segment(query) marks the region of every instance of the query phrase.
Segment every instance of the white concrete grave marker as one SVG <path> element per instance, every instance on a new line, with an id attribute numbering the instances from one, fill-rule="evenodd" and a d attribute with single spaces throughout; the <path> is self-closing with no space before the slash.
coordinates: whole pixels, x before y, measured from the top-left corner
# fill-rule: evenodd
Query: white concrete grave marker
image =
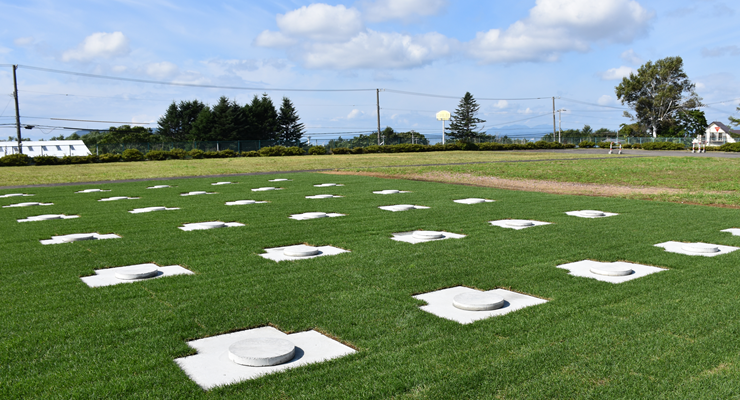
<path id="1" fill-rule="evenodd" d="M 326 183 L 322 184 L 312 185 L 315 187 L 331 187 L 340 186 L 344 186 L 343 184 L 329 183 Z"/>
<path id="2" fill-rule="evenodd" d="M 730 233 L 734 236 L 740 236 L 740 229 L 736 228 L 731 228 L 729 229 L 721 230 L 721 232 L 726 232 Z"/>
<path id="3" fill-rule="evenodd" d="M 53 203 L 49 203 L 31 202 L 25 202 L 21 203 L 17 203 L 4 206 L 2 207 L 5 208 L 23 207 L 40 206 L 48 206 L 53 205 Z"/>
<path id="4" fill-rule="evenodd" d="M 291 179 L 283 178 L 278 178 L 269 180 L 267 181 L 271 182 L 277 182 L 292 181 Z"/>
<path id="5" fill-rule="evenodd" d="M 720 245 L 703 243 L 688 243 L 669 241 L 663 243 L 655 244 L 656 247 L 663 247 L 665 251 L 670 252 L 688 255 L 694 255 L 711 257 L 732 252 L 739 249 L 737 247 Z"/>
<path id="6" fill-rule="evenodd" d="M 225 223 L 221 221 L 206 221 L 208 222 L 191 223 L 187 223 L 182 226 L 177 228 L 184 231 L 205 230 L 221 228 L 230 227 L 241 227 L 246 225 L 236 222 Z"/>
<path id="7" fill-rule="evenodd" d="M 291 219 L 298 220 L 302 220 L 317 219 L 331 217 L 338 217 L 345 216 L 345 214 L 334 213 L 316 212 L 307 212 L 300 214 L 294 214 L 289 217 Z"/>
<path id="8" fill-rule="evenodd" d="M 545 222 L 533 220 L 507 219 L 502 220 L 490 221 L 489 222 L 491 225 L 518 230 L 529 228 L 531 227 L 550 224 L 549 222 Z"/>
<path id="9" fill-rule="evenodd" d="M 217 192 L 196 191 L 195 191 L 190 191 L 192 192 L 182 193 L 181 196 L 192 196 L 199 195 L 212 194 L 216 194 Z"/>
<path id="10" fill-rule="evenodd" d="M 156 189 L 169 188 L 172 186 L 168 185 L 154 185 L 156 186 L 147 187 L 147 189 Z"/>
<path id="11" fill-rule="evenodd" d="M 618 213 L 612 213 L 595 210 L 581 210 L 575 211 L 566 212 L 567 215 L 579 217 L 584 218 L 598 218 L 609 217 L 619 215 Z"/>
<path id="12" fill-rule="evenodd" d="M 174 360 L 186 374 L 204 390 L 252 379 L 265 375 L 289 369 L 339 358 L 356 352 L 357 351 L 314 330 L 289 334 L 284 333 L 270 326 L 257 328 L 209 337 L 188 342 L 189 347 L 197 350 L 197 354 L 176 359 Z"/>
<path id="13" fill-rule="evenodd" d="M 258 188 L 254 188 L 250 190 L 257 192 L 260 191 L 268 191 L 281 190 L 284 188 L 274 187 L 262 187 Z"/>
<path id="14" fill-rule="evenodd" d="M 120 238 L 120 236 L 113 234 L 106 234 L 102 235 L 97 233 L 82 233 L 78 234 L 72 234 L 56 236 L 52 236 L 51 239 L 39 240 L 42 245 L 69 243 L 79 241 L 93 240 L 114 239 Z"/>
<path id="15" fill-rule="evenodd" d="M 162 206 L 155 206 L 153 207 L 149 207 L 133 209 L 134 210 L 129 211 L 129 213 L 136 214 L 141 213 L 145 213 L 157 211 L 163 211 L 178 210 L 181 208 L 169 208 Z"/>
<path id="16" fill-rule="evenodd" d="M 235 200 L 237 201 L 226 202 L 225 205 L 233 206 L 234 205 L 242 205 L 259 204 L 267 203 L 269 202 L 265 201 L 245 200 Z"/>
<path id="17" fill-rule="evenodd" d="M 465 198 L 467 199 L 463 199 L 453 200 L 454 202 L 462 204 L 474 204 L 487 203 L 494 202 L 494 200 L 485 199 L 481 198 Z"/>
<path id="18" fill-rule="evenodd" d="M 402 204 L 398 205 L 382 206 L 378 207 L 378 208 L 383 210 L 395 212 L 412 210 L 415 209 L 429 209 L 430 207 L 414 205 L 405 204 Z"/>
<path id="19" fill-rule="evenodd" d="M 373 191 L 374 194 L 388 195 L 389 194 L 408 193 L 410 193 L 410 191 L 391 190 L 382 190 L 380 191 Z"/>
<path id="20" fill-rule="evenodd" d="M 236 184 L 236 182 L 225 181 L 221 181 L 219 182 L 211 183 L 211 185 L 223 185 Z"/>
<path id="21" fill-rule="evenodd" d="M 458 286 L 412 296 L 417 299 L 425 301 L 427 305 L 419 307 L 420 309 L 442 318 L 448 319 L 463 324 L 468 324 L 479 320 L 502 315 L 527 307 L 548 302 L 543 299 L 503 289 L 498 289 L 482 291 L 462 286 Z"/>
<path id="22" fill-rule="evenodd" d="M 11 194 L 0 195 L 0 198 L 23 197 L 34 196 L 34 194 L 16 193 L 9 193 Z"/>
<path id="23" fill-rule="evenodd" d="M 134 197 L 120 196 L 116 196 L 114 197 L 104 198 L 97 200 L 100 201 L 104 201 L 102 202 L 109 201 L 125 200 L 140 199 L 140 197 Z"/>
<path id="24" fill-rule="evenodd" d="M 665 271 L 665 269 L 646 265 L 624 262 L 601 262 L 589 260 L 584 260 L 556 266 L 558 268 L 568 270 L 570 275 L 580 277 L 590 278 L 602 281 L 616 284 L 625 282 L 655 273 Z"/>
<path id="25" fill-rule="evenodd" d="M 70 215 L 68 216 L 64 214 L 42 214 L 44 215 L 30 216 L 25 219 L 18 219 L 17 222 L 30 222 L 43 221 L 61 219 L 70 219 L 79 218 L 79 215 Z"/>
<path id="26" fill-rule="evenodd" d="M 392 240 L 400 241 L 414 244 L 432 241 L 451 239 L 460 239 L 466 237 L 466 235 L 452 233 L 441 231 L 431 231 L 419 230 L 417 231 L 394 233 L 393 234 Z"/>
<path id="27" fill-rule="evenodd" d="M 93 188 L 89 189 L 81 190 L 74 193 L 92 193 L 105 192 L 109 192 L 112 190 L 107 190 L 96 188 Z"/>
<path id="28" fill-rule="evenodd" d="M 293 246 L 288 246 L 272 248 L 266 248 L 264 253 L 259 255 L 264 258 L 272 260 L 277 262 L 284 261 L 304 259 L 341 254 L 350 251 L 331 246 L 291 245 Z"/>
<path id="29" fill-rule="evenodd" d="M 140 264 L 95 270 L 95 275 L 79 278 L 90 287 L 100 287 L 140 281 L 178 275 L 190 275 L 195 274 L 179 265 L 162 266 L 152 263 Z"/>
<path id="30" fill-rule="evenodd" d="M 304 197 L 307 199 L 321 199 L 336 198 L 340 198 L 344 196 L 333 195 L 329 194 L 318 194 L 320 195 L 306 196 Z"/>

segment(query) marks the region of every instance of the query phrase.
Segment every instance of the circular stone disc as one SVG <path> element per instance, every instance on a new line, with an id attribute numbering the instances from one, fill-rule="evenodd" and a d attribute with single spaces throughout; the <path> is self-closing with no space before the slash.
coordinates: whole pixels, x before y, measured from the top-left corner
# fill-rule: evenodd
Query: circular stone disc
<path id="1" fill-rule="evenodd" d="M 605 213 L 601 211 L 593 210 L 584 210 L 580 211 L 580 214 L 584 216 L 594 217 L 598 217 L 605 216 Z"/>
<path id="2" fill-rule="evenodd" d="M 526 220 L 508 220 L 504 222 L 505 225 L 515 227 L 525 227 L 534 226 L 534 223 L 530 221 Z"/>
<path id="3" fill-rule="evenodd" d="M 238 205 L 243 205 L 254 204 L 257 202 L 254 200 L 237 200 L 239 201 L 234 201 L 233 204 Z"/>
<path id="4" fill-rule="evenodd" d="M 199 227 L 206 229 L 212 229 L 225 227 L 227 225 L 223 222 L 217 221 L 212 221 L 214 222 L 209 222 L 197 223 L 196 225 Z"/>
<path id="5" fill-rule="evenodd" d="M 482 292 L 470 292 L 468 293 L 463 293 L 458 295 L 453 298 L 453 306 L 459 309 L 473 311 L 483 311 L 499 309 L 505 304 L 504 298 L 494 294 Z"/>
<path id="6" fill-rule="evenodd" d="M 444 238 L 444 234 L 443 232 L 433 231 L 414 231 L 412 234 L 413 237 L 417 239 L 439 239 Z"/>
<path id="7" fill-rule="evenodd" d="M 295 347 L 292 342 L 284 339 L 274 338 L 254 338 L 236 342 L 229 347 L 229 359 L 238 364 L 249 366 L 271 366 L 281 364 L 291 360 L 295 354 Z"/>
<path id="8" fill-rule="evenodd" d="M 60 219 L 64 216 L 62 215 L 48 214 L 46 215 L 40 215 L 31 217 L 28 219 L 39 220 L 47 220 Z"/>
<path id="9" fill-rule="evenodd" d="M 487 199 L 479 198 L 468 198 L 470 199 L 466 199 L 468 203 L 472 204 L 476 204 L 485 202 L 486 200 Z"/>
<path id="10" fill-rule="evenodd" d="M 142 210 L 155 211 L 161 211 L 166 210 L 166 207 L 160 206 L 156 206 L 152 207 L 145 208 Z"/>
<path id="11" fill-rule="evenodd" d="M 314 187 L 328 187 L 337 186 L 337 184 L 335 183 L 326 183 L 324 184 L 314 185 Z"/>
<path id="12" fill-rule="evenodd" d="M 328 217 L 327 216 L 327 213 L 321 212 L 308 212 L 308 213 L 301 214 L 303 215 L 303 217 L 311 219 Z"/>
<path id="13" fill-rule="evenodd" d="M 37 202 L 25 202 L 23 203 L 19 203 L 14 206 L 19 207 L 36 206 L 41 204 Z"/>
<path id="14" fill-rule="evenodd" d="M 115 277 L 122 280 L 128 280 L 143 279 L 152 277 L 158 275 L 158 265 L 151 263 L 141 264 L 129 266 L 121 269 L 115 273 Z"/>
<path id="15" fill-rule="evenodd" d="M 72 234 L 57 238 L 60 240 L 64 242 L 73 242 L 87 240 L 94 240 L 95 238 L 95 234 L 91 233 L 86 233 L 82 234 Z"/>
<path id="16" fill-rule="evenodd" d="M 192 191 L 187 194 L 192 195 L 198 195 L 205 194 L 208 192 L 204 191 Z"/>
<path id="17" fill-rule="evenodd" d="M 720 252 L 720 248 L 715 245 L 699 243 L 686 243 L 681 246 L 682 249 L 689 252 L 698 253 L 713 253 Z"/>
<path id="18" fill-rule="evenodd" d="M 384 190 L 380 192 L 383 194 L 393 194 L 400 193 L 400 190 Z"/>
<path id="19" fill-rule="evenodd" d="M 294 245 L 296 246 L 291 246 L 284 248 L 283 253 L 285 256 L 294 257 L 306 257 L 320 254 L 320 250 L 316 247 L 304 245 Z"/>
<path id="20" fill-rule="evenodd" d="M 398 211 L 404 211 L 408 210 L 415 209 L 415 207 L 414 205 L 410 205 L 404 204 L 402 205 L 397 205 L 391 206 L 393 210 Z"/>
<path id="21" fill-rule="evenodd" d="M 24 196 L 24 194 L 20 193 L 11 193 L 13 194 L 8 194 L 2 196 L 4 197 L 15 197 Z"/>
<path id="22" fill-rule="evenodd" d="M 321 194 L 319 195 L 310 196 L 313 197 L 311 198 L 318 199 L 333 198 L 334 196 L 330 194 Z"/>
<path id="23" fill-rule="evenodd" d="M 280 178 L 276 179 L 270 180 L 270 182 L 277 182 L 288 181 L 288 179 L 284 178 Z"/>
<path id="24" fill-rule="evenodd" d="M 598 275 L 611 276 L 625 276 L 634 273 L 634 270 L 630 268 L 625 266 L 609 265 L 598 265 L 590 268 L 590 272 Z"/>

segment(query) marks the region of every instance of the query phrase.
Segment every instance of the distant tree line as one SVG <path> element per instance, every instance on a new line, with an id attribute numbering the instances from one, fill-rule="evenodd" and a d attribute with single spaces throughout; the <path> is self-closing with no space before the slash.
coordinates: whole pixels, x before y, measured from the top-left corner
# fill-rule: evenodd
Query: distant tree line
<path id="1" fill-rule="evenodd" d="M 422 134 L 413 130 L 406 132 L 396 132 L 392 127 L 387 127 L 381 131 L 381 142 L 387 145 L 403 143 L 410 143 L 428 145 L 430 141 Z M 330 148 L 346 147 L 348 148 L 365 147 L 374 145 L 378 145 L 378 136 L 376 132 L 368 135 L 362 134 L 358 135 L 352 138 L 344 139 L 340 137 L 336 139 L 332 139 L 326 144 Z"/>

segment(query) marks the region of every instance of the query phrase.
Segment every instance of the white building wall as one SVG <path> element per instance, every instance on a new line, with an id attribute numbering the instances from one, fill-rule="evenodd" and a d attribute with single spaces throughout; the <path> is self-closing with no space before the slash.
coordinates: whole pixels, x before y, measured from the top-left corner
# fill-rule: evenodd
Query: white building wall
<path id="1" fill-rule="evenodd" d="M 22 141 L 22 152 L 30 157 L 41 156 L 39 155 L 60 157 L 67 156 L 86 156 L 92 154 L 82 140 L 59 140 L 57 141 Z M 18 146 L 17 142 L 0 142 L 0 156 L 3 156 L 18 153 Z"/>

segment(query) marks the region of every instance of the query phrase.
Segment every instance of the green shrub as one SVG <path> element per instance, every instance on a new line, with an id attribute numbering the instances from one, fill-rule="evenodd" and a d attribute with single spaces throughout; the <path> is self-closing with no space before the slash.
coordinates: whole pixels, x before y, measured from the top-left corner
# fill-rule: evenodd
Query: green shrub
<path id="1" fill-rule="evenodd" d="M 243 157 L 259 157 L 260 155 L 260 153 L 256 151 L 244 151 L 246 152 L 242 152 L 241 155 Z"/>
<path id="2" fill-rule="evenodd" d="M 225 158 L 230 158 L 237 157 L 237 153 L 235 151 L 230 149 L 226 149 L 219 152 L 220 157 Z"/>
<path id="3" fill-rule="evenodd" d="M 191 158 L 196 159 L 200 159 L 204 158 L 204 156 L 205 152 L 199 149 L 193 149 L 188 152 Z"/>
<path id="4" fill-rule="evenodd" d="M 500 143 L 492 142 L 488 143 L 480 143 L 478 146 L 480 150 L 493 151 L 497 151 L 504 150 L 504 145 Z"/>
<path id="5" fill-rule="evenodd" d="M 632 149 L 640 149 L 642 148 L 642 144 L 638 143 L 634 143 L 633 145 L 632 143 Z"/>
<path id="6" fill-rule="evenodd" d="M 421 152 L 426 151 L 426 149 L 424 145 L 418 144 L 410 144 L 406 143 L 408 144 L 399 144 L 388 147 L 394 147 L 395 152 Z"/>
<path id="7" fill-rule="evenodd" d="M 151 150 L 145 154 L 145 158 L 148 160 L 157 161 L 165 160 L 169 157 L 169 152 L 160 150 Z"/>
<path id="8" fill-rule="evenodd" d="M 665 142 L 650 142 L 641 144 L 644 150 L 685 150 L 685 146 L 681 143 Z"/>
<path id="9" fill-rule="evenodd" d="M 566 143 L 568 144 L 564 144 L 563 147 L 567 149 L 575 148 L 576 146 L 577 145 L 570 143 Z"/>
<path id="10" fill-rule="evenodd" d="M 128 150 L 124 150 L 121 157 L 123 161 L 129 162 L 132 161 L 142 161 L 144 160 L 144 156 L 140 150 L 136 149 L 126 149 Z"/>
<path id="11" fill-rule="evenodd" d="M 731 152 L 740 152 L 740 143 L 726 143 L 721 146 L 720 145 L 718 150 L 722 151 Z M 707 151 L 711 150 L 708 148 L 712 147 L 716 147 L 714 146 L 707 146 Z"/>
<path id="12" fill-rule="evenodd" d="M 203 158 L 221 158 L 221 156 L 219 152 L 215 151 L 205 151 L 207 152 L 203 152 Z"/>
<path id="13" fill-rule="evenodd" d="M 365 153 L 380 153 L 381 151 L 381 150 L 380 146 L 375 145 L 371 145 L 364 148 L 364 150 Z"/>
<path id="14" fill-rule="evenodd" d="M 178 148 L 174 148 L 168 152 L 169 154 L 169 158 L 174 159 L 184 159 L 187 157 L 188 153 L 183 149 Z"/>
<path id="15" fill-rule="evenodd" d="M 338 148 L 333 148 L 331 151 L 332 154 L 350 154 L 351 152 L 349 148 L 343 147 L 336 147 Z"/>
<path id="16" fill-rule="evenodd" d="M 609 148 L 611 143 L 612 142 L 601 141 L 596 143 L 596 146 L 600 148 Z"/>
<path id="17" fill-rule="evenodd" d="M 29 164 L 30 159 L 28 155 L 24 154 L 10 154 L 12 155 L 7 155 L 1 158 L 0 159 L 0 165 L 7 166 L 24 166 Z"/>
<path id="18" fill-rule="evenodd" d="M 632 145 L 628 143 L 623 143 L 622 146 L 623 149 L 631 149 L 632 147 Z"/>
<path id="19" fill-rule="evenodd" d="M 292 147 L 287 147 L 286 150 L 285 155 L 288 156 L 296 156 L 305 155 L 305 151 L 303 148 L 296 146 L 290 146 Z"/>
<path id="20" fill-rule="evenodd" d="M 59 163 L 59 158 L 54 156 L 46 156 L 40 155 L 42 156 L 37 156 L 33 158 L 33 162 L 37 165 L 41 166 L 44 165 L 55 165 Z"/>
<path id="21" fill-rule="evenodd" d="M 98 158 L 98 161 L 102 163 L 113 162 L 117 162 L 121 161 L 121 155 L 117 154 L 109 153 L 103 153 L 105 154 L 101 154 Z"/>
<path id="22" fill-rule="evenodd" d="M 326 148 L 323 146 L 313 146 L 309 149 L 308 154 L 311 155 L 323 155 L 327 154 Z"/>
<path id="23" fill-rule="evenodd" d="M 579 148 L 590 148 L 595 146 L 596 145 L 593 141 L 589 141 L 585 140 L 586 141 L 581 141 L 578 145 Z"/>
<path id="24" fill-rule="evenodd" d="M 287 148 L 283 146 L 272 146 L 270 147 L 264 147 L 259 150 L 260 157 L 261 156 L 266 157 L 285 156 Z"/>
<path id="25" fill-rule="evenodd" d="M 351 151 L 352 154 L 363 154 L 365 153 L 365 149 L 362 147 L 354 147 L 356 148 L 352 148 Z"/>
<path id="26" fill-rule="evenodd" d="M 93 163 L 98 161 L 98 157 L 94 155 L 90 155 L 86 156 L 65 156 L 61 158 L 58 162 L 60 164 L 80 164 Z"/>

